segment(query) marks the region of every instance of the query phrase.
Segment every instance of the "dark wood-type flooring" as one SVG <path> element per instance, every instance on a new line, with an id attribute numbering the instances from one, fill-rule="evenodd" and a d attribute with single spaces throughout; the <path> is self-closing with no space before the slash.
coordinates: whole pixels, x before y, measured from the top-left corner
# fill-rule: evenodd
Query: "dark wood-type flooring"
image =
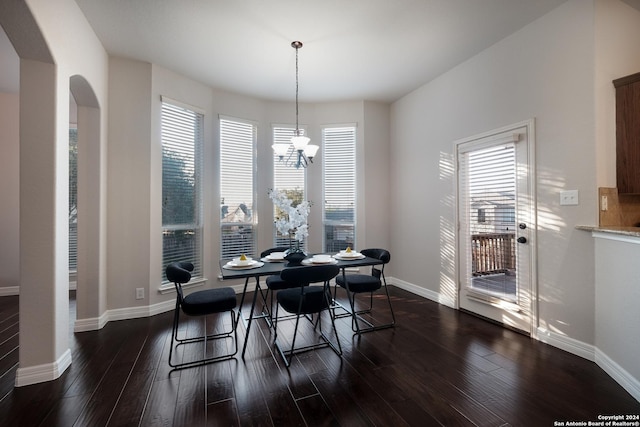
<path id="1" fill-rule="evenodd" d="M 289 371 L 274 352 L 271 333 L 262 320 L 251 330 L 246 360 L 239 358 L 210 365 L 171 372 L 167 364 L 172 312 L 141 319 L 109 322 L 102 330 L 72 334 L 70 327 L 73 364 L 58 380 L 14 389 L 18 357 L 18 297 L 0 297 L 0 426 L 298 426 L 549 426 L 556 421 L 595 421 L 599 415 L 640 414 L 640 403 L 593 363 L 504 328 L 390 286 L 398 326 L 353 338 L 347 317 L 337 321 L 344 354 L 341 359 L 327 347 L 296 356 Z M 186 333 L 197 333 L 203 326 L 201 317 L 185 321 Z M 204 349 L 200 343 L 177 353 L 186 360 Z M 207 318 L 207 330 L 229 321 L 229 316 Z M 245 337 L 245 327 L 238 326 L 240 344 Z M 284 323 L 279 338 L 291 331 Z"/>

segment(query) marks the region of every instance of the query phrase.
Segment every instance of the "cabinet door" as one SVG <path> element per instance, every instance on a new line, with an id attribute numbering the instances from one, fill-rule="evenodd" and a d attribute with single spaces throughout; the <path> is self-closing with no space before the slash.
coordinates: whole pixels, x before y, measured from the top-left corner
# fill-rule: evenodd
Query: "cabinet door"
<path id="1" fill-rule="evenodd" d="M 640 193 L 640 73 L 613 81 L 616 88 L 616 157 L 617 185 L 619 193 Z"/>

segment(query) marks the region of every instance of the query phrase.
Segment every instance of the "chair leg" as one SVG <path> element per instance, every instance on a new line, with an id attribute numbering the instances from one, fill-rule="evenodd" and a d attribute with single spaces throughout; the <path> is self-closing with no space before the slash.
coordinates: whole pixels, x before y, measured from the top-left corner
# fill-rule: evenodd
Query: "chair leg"
<path id="1" fill-rule="evenodd" d="M 340 357 L 342 354 L 341 344 L 335 323 L 335 313 L 333 313 L 331 309 L 327 309 L 328 313 L 331 320 L 332 327 L 337 344 L 337 347 L 333 344 L 329 338 L 322 332 L 322 328 L 320 320 L 321 313 L 318 313 L 318 322 L 320 330 L 321 336 L 323 339 L 332 349 Z M 327 283 L 328 292 L 324 293 L 327 299 L 327 304 L 331 303 L 328 298 L 330 297 L 330 288 Z"/>
<path id="2" fill-rule="evenodd" d="M 317 317 L 315 321 L 307 315 L 303 314 L 296 314 L 296 319 L 291 346 L 290 350 L 283 350 L 277 339 L 277 330 L 279 303 L 276 307 L 276 315 L 274 319 L 274 344 L 282 358 L 286 367 L 289 368 L 294 354 L 296 354 L 311 350 L 328 346 L 339 356 L 343 354 L 335 322 L 335 318 L 332 314 L 332 311 L 330 306 L 331 298 L 330 288 L 328 284 L 325 284 L 325 291 L 324 296 L 328 306 L 327 310 L 331 319 L 333 331 L 337 342 L 337 347 L 322 330 L 321 317 L 322 312 L 316 313 Z M 296 349 L 295 346 L 300 319 L 302 316 L 306 317 L 314 326 L 313 330 L 319 329 L 320 338 L 322 339 L 322 343 L 310 345 Z M 302 312 L 301 308 L 302 300 L 298 309 L 298 313 Z"/>
<path id="3" fill-rule="evenodd" d="M 180 307 L 178 302 L 177 301 L 176 306 L 174 313 L 174 318 L 172 327 L 171 342 L 169 357 L 169 365 L 172 366 L 172 356 L 174 345 L 174 341 L 178 340 L 177 339 L 177 333 L 179 318 Z"/>
<path id="4" fill-rule="evenodd" d="M 238 320 L 236 316 L 235 310 L 229 310 L 231 318 L 231 330 L 191 338 L 177 339 L 177 333 L 179 317 L 179 305 L 174 316 L 174 321 L 169 358 L 169 364 L 174 370 L 197 366 L 233 358 L 238 353 L 238 345 L 237 330 Z M 225 339 L 230 337 L 234 342 L 233 351 L 216 356 L 208 357 L 189 362 L 179 363 L 173 363 L 172 359 L 172 355 L 174 347 L 174 339 L 177 343 L 175 347 L 182 345 L 200 342 L 204 342 L 205 350 L 207 340 Z"/>
<path id="5" fill-rule="evenodd" d="M 372 312 L 373 306 L 373 292 L 370 293 L 370 304 L 368 309 L 358 310 L 355 309 L 355 293 L 351 292 L 347 289 L 347 293 L 351 307 L 352 325 L 352 331 L 358 335 L 368 332 L 394 327 L 396 322 L 387 285 L 385 280 L 383 277 L 383 285 L 392 320 L 390 323 L 375 325 L 362 317 L 360 316 L 363 314 L 368 314 Z M 363 323 L 368 326 L 364 328 L 360 327 L 359 322 Z"/>

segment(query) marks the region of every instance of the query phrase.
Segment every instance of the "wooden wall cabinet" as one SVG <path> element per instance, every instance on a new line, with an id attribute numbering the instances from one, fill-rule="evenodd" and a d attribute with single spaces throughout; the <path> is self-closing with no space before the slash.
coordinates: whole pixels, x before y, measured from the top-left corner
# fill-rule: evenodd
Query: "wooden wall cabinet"
<path id="1" fill-rule="evenodd" d="M 613 81 L 616 92 L 616 167 L 618 194 L 640 194 L 640 72 Z"/>

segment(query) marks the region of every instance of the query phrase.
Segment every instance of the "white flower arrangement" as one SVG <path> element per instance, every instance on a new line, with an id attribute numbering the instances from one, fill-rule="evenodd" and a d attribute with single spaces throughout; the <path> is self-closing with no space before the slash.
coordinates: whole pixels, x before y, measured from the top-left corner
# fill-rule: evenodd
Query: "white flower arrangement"
<path id="1" fill-rule="evenodd" d="M 308 227 L 307 220 L 310 210 L 311 203 L 308 201 L 303 201 L 294 207 L 293 202 L 284 191 L 280 191 L 272 189 L 268 194 L 274 204 L 283 215 L 275 219 L 276 229 L 282 235 L 291 237 L 299 242 L 303 242 L 308 235 Z"/>

